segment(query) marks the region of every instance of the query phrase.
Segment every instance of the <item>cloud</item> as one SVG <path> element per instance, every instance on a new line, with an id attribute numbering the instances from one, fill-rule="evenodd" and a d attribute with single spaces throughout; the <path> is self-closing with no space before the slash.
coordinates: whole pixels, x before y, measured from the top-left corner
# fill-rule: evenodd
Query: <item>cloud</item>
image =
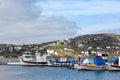
<path id="1" fill-rule="evenodd" d="M 64 17 L 60 16 L 41 16 L 42 10 L 41 6 L 39 9 L 36 5 L 35 0 L 0 0 L 0 33 L 0 43 L 13 43 L 17 44 L 28 43 L 38 43 L 55 40 L 69 38 L 67 37 L 72 37 L 76 35 L 77 27 L 76 23 L 69 20 Z"/>
<path id="2" fill-rule="evenodd" d="M 35 41 L 40 42 L 48 41 L 52 40 L 65 39 L 63 38 L 73 37 L 76 33 L 76 28 L 75 30 L 76 24 L 74 22 L 70 22 L 64 18 L 60 17 L 56 17 L 53 16 L 49 17 L 43 17 L 30 22 L 25 23 L 21 22 L 20 22 L 13 24 L 9 24 L 12 26 L 8 27 L 10 26 L 4 25 L 7 26 L 3 28 L 2 27 L 1 32 L 5 34 L 2 37 L 6 36 L 5 39 L 10 40 L 14 39 L 17 40 L 22 40 L 19 42 L 23 41 L 27 42 L 27 41 L 31 43 Z M 35 40 L 36 39 L 38 40 Z"/>
<path id="3" fill-rule="evenodd" d="M 95 0 L 68 0 L 70 1 L 64 0 L 0 0 L 0 43 L 15 43 L 19 44 L 26 43 L 38 43 L 55 40 L 63 39 L 75 36 L 81 34 L 93 33 L 109 29 L 112 30 L 119 28 L 119 16 L 115 17 L 116 14 L 117 16 L 120 12 L 120 8 L 119 10 L 120 4 L 120 2 L 116 0 L 99 0 L 101 1 Z M 96 18 L 95 15 L 96 15 L 103 18 Z M 104 15 L 108 15 L 109 14 L 108 18 Z M 76 21 L 78 23 L 76 23 L 72 21 Z M 87 21 L 88 17 L 90 19 Z M 83 18 L 80 16 L 84 16 Z M 79 24 L 80 26 L 80 27 L 78 26 Z"/>
<path id="4" fill-rule="evenodd" d="M 45 1 L 39 3 L 39 4 L 44 10 L 42 14 L 45 15 L 58 15 L 71 16 L 86 15 L 94 15 L 109 14 L 113 14 L 120 13 L 120 8 L 119 10 L 120 5 L 120 2 L 119 1 L 101 0 L 103 1 L 95 0 L 85 0 L 87 1 L 76 0 L 64 1 L 66 0 L 59 1 L 61 0 L 57 1 L 59 0 L 46 0 L 48 1 L 43 2 Z"/>
<path id="5" fill-rule="evenodd" d="M 69 18 L 70 19 L 74 21 L 76 21 L 77 25 L 81 25 L 79 26 L 83 28 L 79 28 L 77 33 L 78 35 L 83 34 L 90 34 L 97 33 L 101 31 L 105 31 L 109 30 L 109 29 L 114 31 L 114 29 L 118 29 L 120 26 L 119 27 L 120 16 L 119 18 L 120 11 L 119 6 L 120 8 L 120 1 L 118 0 L 68 0 L 70 1 L 66 0 L 48 0 L 40 2 L 39 1 L 38 6 L 39 6 L 43 8 L 43 11 L 41 15 L 50 15 L 48 16 L 54 15 L 58 16 L 62 15 Z"/>
<path id="6" fill-rule="evenodd" d="M 22 21 L 23 19 L 23 21 L 31 19 L 38 17 L 39 13 L 39 12 L 35 6 L 34 7 L 34 2 L 36 1 L 30 0 L 9 0 L 11 1 L 7 0 L 0 0 L 0 20 L 5 21 L 14 21 L 12 20 L 17 21 Z"/>

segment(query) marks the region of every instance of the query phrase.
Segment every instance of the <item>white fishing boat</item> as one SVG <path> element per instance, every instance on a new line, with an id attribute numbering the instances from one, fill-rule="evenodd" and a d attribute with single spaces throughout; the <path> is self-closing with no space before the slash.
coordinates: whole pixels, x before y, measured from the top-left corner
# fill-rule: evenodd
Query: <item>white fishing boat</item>
<path id="1" fill-rule="evenodd" d="M 108 65 L 107 69 L 110 71 L 120 71 L 120 56 L 116 61 Z"/>
<path id="2" fill-rule="evenodd" d="M 46 59 L 47 55 L 46 54 L 42 54 L 37 51 L 36 50 L 35 57 L 36 55 L 36 60 L 33 60 L 31 56 L 24 56 L 23 59 L 20 59 L 21 64 L 19 65 L 26 66 L 45 66 L 50 65 L 48 61 Z M 28 60 L 25 60 L 26 59 Z"/>
<path id="3" fill-rule="evenodd" d="M 47 61 L 47 55 L 45 54 L 40 53 L 37 51 L 36 50 L 35 55 L 36 56 L 35 60 L 30 57 L 31 56 L 25 58 L 30 58 L 32 60 L 26 60 L 23 58 L 24 59 L 20 59 L 21 65 L 24 66 L 51 66 L 52 65 L 50 61 Z"/>

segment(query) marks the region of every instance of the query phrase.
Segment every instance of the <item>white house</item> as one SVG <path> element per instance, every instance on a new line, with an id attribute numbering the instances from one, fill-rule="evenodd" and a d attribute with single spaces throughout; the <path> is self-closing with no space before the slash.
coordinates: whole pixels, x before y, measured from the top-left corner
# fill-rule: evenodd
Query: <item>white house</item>
<path id="1" fill-rule="evenodd" d="M 50 54 L 55 55 L 59 55 L 59 53 L 58 53 L 54 50 L 47 49 L 47 53 Z"/>

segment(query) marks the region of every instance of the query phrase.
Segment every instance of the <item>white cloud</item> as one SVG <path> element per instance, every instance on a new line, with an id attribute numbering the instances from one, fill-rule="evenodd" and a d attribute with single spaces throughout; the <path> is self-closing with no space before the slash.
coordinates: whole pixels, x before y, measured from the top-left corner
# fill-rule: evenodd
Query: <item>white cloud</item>
<path id="1" fill-rule="evenodd" d="M 119 10 L 120 4 L 120 2 L 118 1 L 100 0 L 101 1 L 95 0 L 97 1 L 93 0 L 69 0 L 70 1 L 64 0 L 56 0 L 58 1 L 52 0 L 0 0 L 0 43 L 36 43 L 54 40 L 63 39 L 74 36 L 78 33 L 79 34 L 84 34 L 91 33 L 104 30 L 118 28 L 120 24 L 116 22 L 117 23 L 106 23 L 94 24 L 94 22 L 93 21 L 93 25 L 86 25 L 77 24 L 75 22 L 71 22 L 73 21 L 80 20 L 76 17 L 80 15 L 86 16 L 87 15 L 91 16 L 95 15 L 112 14 L 119 14 L 120 12 L 120 8 Z M 72 20 L 71 18 L 66 19 L 66 17 L 71 17 L 69 16 L 75 17 L 76 20 Z M 81 29 L 76 26 L 79 25 L 84 28 Z M 38 1 L 40 2 L 36 4 L 36 1 Z"/>
<path id="2" fill-rule="evenodd" d="M 94 15 L 105 14 L 109 14 L 120 13 L 120 8 L 119 10 L 120 4 L 120 2 L 118 1 L 110 1 L 106 0 L 100 1 L 99 0 L 95 1 L 96 0 L 85 1 L 75 0 L 77 1 L 72 0 L 68 1 L 62 1 L 64 0 L 60 1 L 61 0 L 57 1 L 51 0 L 49 2 L 49 0 L 45 2 L 41 2 L 39 3 L 42 8 L 43 8 L 44 12 L 41 14 L 46 15 L 61 15 L 68 16 L 83 15 Z"/>
<path id="3" fill-rule="evenodd" d="M 0 19 L 0 43 L 34 43 L 38 43 L 42 42 L 55 40 L 68 38 L 76 35 L 76 27 L 77 27 L 76 23 L 72 22 L 68 20 L 64 17 L 60 16 L 48 16 L 50 17 L 45 16 L 41 16 L 41 8 L 39 8 L 40 10 L 37 9 L 35 5 L 34 0 L 0 0 Z"/>
<path id="4" fill-rule="evenodd" d="M 48 0 L 41 2 L 37 5 L 43 8 L 42 16 L 43 15 L 50 15 L 48 16 L 54 15 L 58 16 L 62 15 L 69 18 L 69 19 L 73 19 L 73 21 L 76 21 L 82 28 L 77 29 L 80 31 L 76 32 L 79 34 L 77 35 L 82 34 L 87 34 L 96 33 L 100 31 L 107 30 L 112 30 L 116 29 L 120 27 L 119 20 L 120 9 L 119 10 L 120 4 L 119 0 Z M 85 18 L 80 16 L 83 16 L 88 17 L 88 18 L 83 19 Z M 102 18 L 98 18 L 96 17 L 95 19 L 95 16 L 98 16 Z M 89 17 L 91 19 L 87 20 Z M 118 16 L 116 19 L 116 15 Z M 106 14 L 107 16 L 107 17 L 105 16 Z M 104 21 L 99 21 L 102 20 Z M 90 16 L 92 16 L 91 18 Z M 83 22 L 80 22 L 81 21 Z"/>

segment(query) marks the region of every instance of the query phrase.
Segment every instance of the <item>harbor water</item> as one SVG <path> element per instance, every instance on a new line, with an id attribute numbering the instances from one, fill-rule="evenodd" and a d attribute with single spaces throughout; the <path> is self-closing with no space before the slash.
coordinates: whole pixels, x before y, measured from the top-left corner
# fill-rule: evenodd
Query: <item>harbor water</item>
<path id="1" fill-rule="evenodd" d="M 118 71 L 110 71 L 112 72 L 106 71 L 78 71 L 73 69 L 62 67 L 51 67 L 43 66 L 45 67 L 40 66 L 34 67 L 36 66 L 15 66 L 1 65 L 0 68 L 0 80 L 120 80 L 119 78 L 120 74 L 120 72 Z"/>

